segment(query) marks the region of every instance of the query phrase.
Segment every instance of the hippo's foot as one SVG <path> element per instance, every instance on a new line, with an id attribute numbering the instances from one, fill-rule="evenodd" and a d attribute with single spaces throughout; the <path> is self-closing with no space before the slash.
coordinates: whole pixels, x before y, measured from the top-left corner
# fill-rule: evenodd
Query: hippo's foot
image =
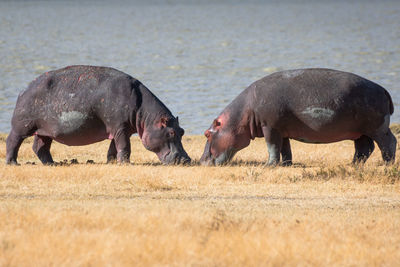
<path id="1" fill-rule="evenodd" d="M 15 160 L 6 160 L 6 164 L 9 165 L 16 166 L 20 166 L 20 164 Z"/>
<path id="2" fill-rule="evenodd" d="M 117 158 L 117 162 L 119 165 L 130 164 L 130 152 L 126 151 L 125 151 L 118 153 Z"/>
<path id="3" fill-rule="evenodd" d="M 130 161 L 129 156 L 125 155 L 123 156 L 121 156 L 117 157 L 117 163 L 120 164 L 130 164 Z"/>
<path id="4" fill-rule="evenodd" d="M 292 166 L 293 162 L 292 164 L 292 160 L 283 160 L 281 164 L 281 166 L 288 167 L 288 166 Z"/>
<path id="5" fill-rule="evenodd" d="M 113 154 L 115 153 L 110 154 L 109 152 L 107 155 L 107 164 L 113 164 L 117 163 L 117 153 Z"/>
<path id="6" fill-rule="evenodd" d="M 273 162 L 269 162 L 264 165 L 268 167 L 273 167 L 280 166 L 285 167 L 292 166 L 293 162 L 292 164 L 292 161 L 285 161 L 279 162 L 275 161 Z"/>
<path id="7" fill-rule="evenodd" d="M 105 163 L 110 164 L 115 164 L 117 162 L 117 158 L 113 156 L 111 157 L 107 156 L 107 162 Z"/>
<path id="8" fill-rule="evenodd" d="M 265 166 L 270 167 L 274 167 L 279 165 L 279 161 L 275 160 L 269 160 L 265 165 Z"/>
<path id="9" fill-rule="evenodd" d="M 374 144 L 373 140 L 369 137 L 365 135 L 362 135 L 362 136 L 354 141 L 355 147 L 355 152 L 352 163 L 355 164 L 365 163 L 374 150 Z"/>
<path id="10" fill-rule="evenodd" d="M 389 128 L 388 128 L 386 132 L 381 134 L 378 134 L 374 139 L 377 143 L 381 151 L 382 158 L 386 164 L 390 164 L 394 163 L 395 159 L 397 140 Z"/>
<path id="11" fill-rule="evenodd" d="M 117 164 L 121 166 L 125 165 L 129 165 L 132 163 L 128 160 L 126 161 L 118 161 Z"/>
<path id="12" fill-rule="evenodd" d="M 271 149 L 270 150 L 271 146 L 270 144 L 268 147 L 269 152 L 269 156 L 268 163 L 265 165 L 270 166 L 275 166 L 279 165 L 280 161 L 280 156 L 279 152 L 276 151 Z"/>

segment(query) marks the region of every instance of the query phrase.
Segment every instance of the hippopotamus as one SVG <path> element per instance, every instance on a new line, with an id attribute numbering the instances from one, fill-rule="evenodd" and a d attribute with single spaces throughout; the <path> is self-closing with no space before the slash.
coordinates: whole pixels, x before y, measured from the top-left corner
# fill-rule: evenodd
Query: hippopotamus
<path id="1" fill-rule="evenodd" d="M 43 74 L 30 83 L 26 90 L 19 94 L 11 122 L 12 128 L 6 140 L 6 164 L 17 164 L 17 158 L 19 147 L 25 138 L 34 135 L 33 150 L 43 164 L 52 164 L 53 160 L 49 150 L 53 140 L 71 146 L 87 145 L 107 139 L 112 139 L 107 154 L 107 162 L 116 161 L 120 163 L 128 163 L 131 151 L 130 142 L 130 137 L 134 132 L 138 134 L 145 148 L 156 153 L 161 162 L 165 164 L 190 163 L 190 159 L 183 147 L 181 141 L 184 131 L 179 125 L 178 117 L 174 117 L 170 111 L 151 91 L 138 80 L 125 73 L 109 67 L 89 66 L 71 66 L 64 68 L 47 72 Z"/>
<path id="2" fill-rule="evenodd" d="M 282 155 L 282 165 L 292 165 L 292 154 L 290 144 L 290 139 L 308 143 L 329 143 L 344 140 L 354 140 L 355 150 L 353 163 L 365 162 L 374 150 L 374 141 L 378 144 L 383 160 L 387 163 L 394 162 L 395 158 L 397 140 L 389 129 L 390 117 L 394 110 L 390 94 L 382 86 L 352 73 L 329 69 L 314 68 L 280 71 L 267 76 L 253 83 L 241 93 L 225 108 L 204 133 L 207 139 L 203 155 L 200 160 L 202 164 L 223 164 L 231 160 L 235 153 L 249 145 L 250 141 L 257 137 L 264 137 L 267 144 L 269 156 L 267 165 L 277 165 Z"/>

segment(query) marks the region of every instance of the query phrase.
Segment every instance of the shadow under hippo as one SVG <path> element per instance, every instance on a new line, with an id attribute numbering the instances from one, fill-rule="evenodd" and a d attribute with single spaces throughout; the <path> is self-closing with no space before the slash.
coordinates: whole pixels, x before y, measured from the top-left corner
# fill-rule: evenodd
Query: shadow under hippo
<path id="1" fill-rule="evenodd" d="M 275 165 L 279 163 L 282 155 L 282 164 L 287 165 L 292 165 L 292 155 L 289 138 L 308 143 L 330 143 L 348 139 L 354 140 L 355 148 L 353 163 L 365 162 L 374 150 L 374 141 L 379 145 L 384 162 L 389 163 L 394 162 L 395 158 L 397 140 L 389 129 L 390 117 L 394 110 L 391 96 L 384 88 L 373 82 L 351 73 L 327 69 L 300 69 L 277 72 L 265 77 L 253 83 L 231 102 L 213 122 L 209 129 L 204 132 L 207 139 L 203 155 L 200 160 L 205 165 L 214 164 L 219 165 L 230 161 L 236 152 L 248 146 L 251 140 L 257 137 L 265 137 L 269 154 L 268 165 Z"/>
<path id="2" fill-rule="evenodd" d="M 111 139 L 106 161 L 129 162 L 131 150 L 130 143 L 130 136 L 137 132 L 145 148 L 156 153 L 161 162 L 165 164 L 190 163 L 190 159 L 183 147 L 181 141 L 184 131 L 179 125 L 178 118 L 173 116 L 169 110 L 157 97 L 138 80 L 120 71 L 108 67 L 86 66 L 70 66 L 65 68 L 44 73 L 29 84 L 28 88 L 19 94 L 12 119 L 12 129 L 6 140 L 6 164 L 17 164 L 18 149 L 25 138 L 34 135 L 33 149 L 36 154 L 43 164 L 52 164 L 53 160 L 50 151 L 52 140 L 71 146 L 87 145 L 107 139 Z"/>

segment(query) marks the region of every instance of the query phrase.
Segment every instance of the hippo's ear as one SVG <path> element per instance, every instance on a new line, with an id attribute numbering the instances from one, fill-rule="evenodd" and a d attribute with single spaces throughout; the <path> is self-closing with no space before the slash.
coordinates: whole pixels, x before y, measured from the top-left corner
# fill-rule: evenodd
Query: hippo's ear
<path id="1" fill-rule="evenodd" d="M 160 125 L 162 129 L 163 128 L 167 127 L 168 119 L 167 117 L 161 117 L 160 121 Z"/>
<path id="2" fill-rule="evenodd" d="M 177 115 L 176 120 L 176 121 L 179 126 L 179 117 Z"/>

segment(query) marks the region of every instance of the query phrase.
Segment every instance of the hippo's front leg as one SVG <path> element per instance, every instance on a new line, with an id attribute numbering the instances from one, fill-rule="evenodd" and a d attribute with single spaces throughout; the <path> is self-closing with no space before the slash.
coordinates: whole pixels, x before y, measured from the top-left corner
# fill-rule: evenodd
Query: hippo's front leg
<path id="1" fill-rule="evenodd" d="M 130 138 L 131 135 L 128 129 L 122 129 L 117 131 L 114 137 L 115 146 L 117 153 L 117 162 L 120 163 L 129 163 L 130 153 L 131 153 Z M 111 148 L 111 143 L 110 146 Z"/>
<path id="2" fill-rule="evenodd" d="M 268 149 L 269 157 L 267 165 L 271 166 L 272 165 L 276 165 L 279 163 L 280 159 L 280 155 L 283 141 L 280 133 L 274 129 L 272 129 L 266 126 L 265 126 L 261 128 L 265 139 L 267 143 Z"/>

